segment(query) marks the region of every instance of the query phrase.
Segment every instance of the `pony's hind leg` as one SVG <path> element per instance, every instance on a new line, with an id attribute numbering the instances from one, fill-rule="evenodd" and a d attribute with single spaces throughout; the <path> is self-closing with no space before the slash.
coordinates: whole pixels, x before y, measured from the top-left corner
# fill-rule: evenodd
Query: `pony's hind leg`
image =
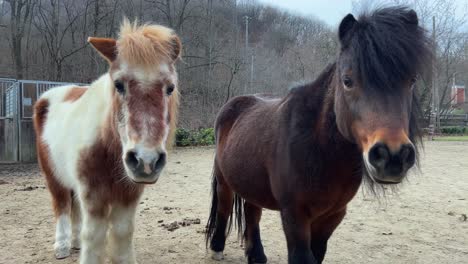
<path id="1" fill-rule="evenodd" d="M 71 214 L 72 234 L 72 240 L 71 245 L 73 249 L 80 249 L 81 245 L 80 241 L 81 225 L 81 210 L 79 202 L 79 198 L 72 193 L 72 198 Z"/>
<path id="2" fill-rule="evenodd" d="M 71 222 L 71 206 L 72 200 L 71 191 L 60 185 L 60 184 L 56 179 L 52 177 L 48 177 L 48 185 L 50 192 L 52 196 L 52 202 L 55 214 L 56 220 L 56 230 L 54 247 L 55 255 L 56 259 L 62 259 L 67 257 L 70 255 L 71 245 L 71 237 L 72 233 Z"/>
<path id="3" fill-rule="evenodd" d="M 210 242 L 210 248 L 212 251 L 212 258 L 215 260 L 222 260 L 224 257 L 223 253 L 225 246 L 227 224 L 233 208 L 233 192 L 226 184 L 218 167 L 215 162 L 213 184 L 212 189 L 213 195 L 210 215 L 207 226 L 207 240 L 211 239 Z"/>
<path id="4" fill-rule="evenodd" d="M 44 177 L 52 199 L 52 206 L 55 214 L 56 224 L 56 230 L 54 248 L 56 259 L 62 259 L 67 257 L 70 255 L 71 243 L 71 211 L 72 191 L 63 186 L 57 179 L 50 162 L 49 155 L 46 146 L 38 135 L 37 142 L 37 155 L 39 164 Z M 35 126 L 38 125 L 37 120 L 35 120 Z"/>
<path id="5" fill-rule="evenodd" d="M 264 249 L 261 241 L 259 223 L 261 218 L 262 210 L 261 208 L 253 204 L 246 201 L 244 204 L 245 220 L 246 227 L 244 236 L 246 241 L 246 246 L 245 250 L 248 261 L 249 264 L 258 263 L 267 263 L 267 258 L 264 253 Z"/>
<path id="6" fill-rule="evenodd" d="M 52 205 L 54 210 L 56 222 L 56 230 L 54 248 L 56 258 L 59 259 L 65 258 L 70 255 L 71 243 L 71 213 L 72 191 L 63 186 L 57 179 L 52 168 L 46 146 L 38 135 L 37 142 L 37 154 L 38 160 L 42 173 L 43 174 L 52 199 Z M 38 125 L 37 120 L 35 120 L 35 126 Z"/>

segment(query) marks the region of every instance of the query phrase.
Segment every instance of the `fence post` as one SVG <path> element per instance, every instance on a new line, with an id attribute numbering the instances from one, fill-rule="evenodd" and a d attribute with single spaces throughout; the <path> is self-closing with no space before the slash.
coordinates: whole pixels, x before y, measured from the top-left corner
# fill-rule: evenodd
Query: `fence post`
<path id="1" fill-rule="evenodd" d="M 22 83 L 18 81 L 16 82 L 17 94 L 17 109 L 16 113 L 17 123 L 17 146 L 18 144 L 17 151 L 17 161 L 20 162 L 21 162 L 21 114 L 22 111 L 21 106 L 21 101 L 23 97 L 22 90 Z"/>

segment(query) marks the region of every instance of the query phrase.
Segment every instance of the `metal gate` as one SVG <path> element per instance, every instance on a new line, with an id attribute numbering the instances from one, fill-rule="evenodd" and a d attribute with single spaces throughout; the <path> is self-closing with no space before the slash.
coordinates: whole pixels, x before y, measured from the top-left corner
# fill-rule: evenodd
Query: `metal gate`
<path id="1" fill-rule="evenodd" d="M 17 80 L 20 95 L 18 116 L 18 161 L 23 162 L 34 162 L 37 160 L 35 144 L 35 136 L 32 118 L 33 116 L 33 106 L 40 96 L 46 91 L 55 87 L 73 84 L 71 83 L 28 80 Z M 77 86 L 81 84 L 73 83 Z"/>
<path id="2" fill-rule="evenodd" d="M 16 162 L 18 159 L 18 111 L 19 93 L 18 84 L 15 80 L 9 79 L 0 79 L 0 162 Z"/>
<path id="3" fill-rule="evenodd" d="M 22 80 L 4 79 L 0 78 L 0 163 L 21 162 L 36 162 L 35 136 L 32 119 L 33 115 L 33 107 L 38 98 L 46 91 L 54 87 L 73 84 L 76 85 L 84 85 L 79 83 L 54 82 L 30 80 Z"/>

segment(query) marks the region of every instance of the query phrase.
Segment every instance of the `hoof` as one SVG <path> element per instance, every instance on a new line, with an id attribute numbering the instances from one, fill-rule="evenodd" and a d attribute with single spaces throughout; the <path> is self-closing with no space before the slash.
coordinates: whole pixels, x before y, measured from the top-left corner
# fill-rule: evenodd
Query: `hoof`
<path id="1" fill-rule="evenodd" d="M 254 261 L 252 262 L 248 262 L 248 264 L 265 264 L 268 262 L 262 262 Z"/>
<path id="2" fill-rule="evenodd" d="M 66 258 L 70 256 L 70 248 L 56 248 L 55 251 L 55 258 L 58 259 L 62 259 Z"/>
<path id="3" fill-rule="evenodd" d="M 263 264 L 267 263 L 267 259 L 266 258 L 262 259 L 256 259 L 248 258 L 248 264 Z"/>
<path id="4" fill-rule="evenodd" d="M 218 261 L 220 261 L 224 259 L 224 256 L 222 251 L 220 252 L 218 252 L 212 251 L 212 259 Z"/>
<path id="5" fill-rule="evenodd" d="M 56 259 L 63 259 L 69 257 L 71 253 L 71 246 L 69 242 L 68 243 L 64 241 L 58 241 L 54 244 L 54 248 L 55 254 Z"/>
<path id="6" fill-rule="evenodd" d="M 263 247 L 264 246 L 262 246 L 255 249 L 251 249 L 246 251 L 246 255 L 248 264 L 262 264 L 267 263 L 267 258 L 264 252 Z"/>

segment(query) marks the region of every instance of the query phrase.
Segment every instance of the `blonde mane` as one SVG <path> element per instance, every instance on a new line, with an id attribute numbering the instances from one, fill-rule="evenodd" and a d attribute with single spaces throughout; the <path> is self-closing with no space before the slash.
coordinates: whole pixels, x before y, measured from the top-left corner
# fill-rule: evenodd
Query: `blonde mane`
<path id="1" fill-rule="evenodd" d="M 171 96 L 169 100 L 169 109 L 170 123 L 169 132 L 166 144 L 166 148 L 171 150 L 175 142 L 175 137 L 177 126 L 178 115 L 179 103 L 179 97 L 180 97 L 178 89 L 176 88 Z"/>
<path id="2" fill-rule="evenodd" d="M 136 65 L 146 67 L 150 67 L 158 64 L 162 61 L 167 61 L 174 57 L 174 43 L 176 36 L 172 29 L 158 25 L 148 25 L 150 24 L 138 25 L 137 21 L 132 23 L 128 19 L 124 19 L 120 29 L 119 38 L 117 41 L 117 47 L 118 55 L 127 62 L 132 65 Z"/>

